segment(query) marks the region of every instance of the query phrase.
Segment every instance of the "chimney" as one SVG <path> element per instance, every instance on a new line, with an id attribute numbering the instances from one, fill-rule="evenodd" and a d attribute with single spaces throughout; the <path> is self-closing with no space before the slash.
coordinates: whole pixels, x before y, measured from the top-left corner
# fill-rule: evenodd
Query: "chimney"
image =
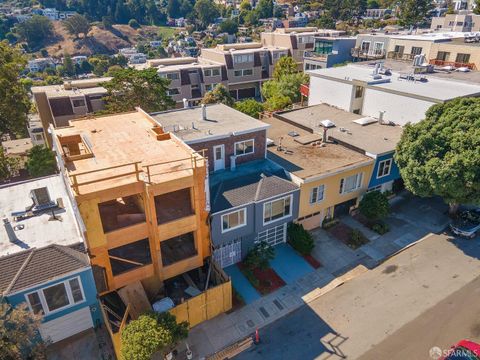
<path id="1" fill-rule="evenodd" d="M 207 115 L 206 106 L 207 105 L 203 104 L 201 106 L 201 120 L 207 120 Z"/>
<path id="2" fill-rule="evenodd" d="M 323 130 L 323 135 L 322 142 L 325 143 L 328 141 L 328 137 L 327 132 L 328 132 L 328 128 L 324 127 Z"/>
<path id="3" fill-rule="evenodd" d="M 183 98 L 183 107 L 185 108 L 189 108 L 189 103 L 187 99 L 185 98 Z"/>

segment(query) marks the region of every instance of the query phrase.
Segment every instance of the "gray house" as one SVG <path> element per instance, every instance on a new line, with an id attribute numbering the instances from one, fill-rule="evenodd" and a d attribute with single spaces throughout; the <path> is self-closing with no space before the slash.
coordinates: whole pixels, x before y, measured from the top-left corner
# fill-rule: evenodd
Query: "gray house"
<path id="1" fill-rule="evenodd" d="M 291 222 L 298 217 L 299 200 L 299 188 L 288 179 L 284 170 L 268 160 L 262 160 L 253 162 L 237 167 L 236 171 L 230 171 L 213 175 L 211 179 L 211 238 L 214 249 L 214 258 L 223 268 L 232 265 L 242 260 L 253 245 L 258 242 L 265 241 L 272 246 L 286 242 L 287 224 Z"/>
<path id="2" fill-rule="evenodd" d="M 304 71 L 326 68 L 328 68 L 341 63 L 352 61 L 351 49 L 355 47 L 356 37 L 315 37 L 314 48 L 310 51 L 304 51 Z"/>

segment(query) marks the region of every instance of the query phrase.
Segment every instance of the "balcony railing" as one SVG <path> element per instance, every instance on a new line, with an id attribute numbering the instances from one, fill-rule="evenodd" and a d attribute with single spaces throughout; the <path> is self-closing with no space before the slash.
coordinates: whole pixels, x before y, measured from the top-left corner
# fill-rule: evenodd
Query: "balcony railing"
<path id="1" fill-rule="evenodd" d="M 439 66 L 451 66 L 455 68 L 459 68 L 463 67 L 467 68 L 471 70 L 475 70 L 477 69 L 475 63 L 468 63 L 458 62 L 448 61 L 436 59 L 432 59 L 428 62 L 432 65 Z"/>
<path id="2" fill-rule="evenodd" d="M 413 61 L 413 60 L 416 55 L 417 54 L 399 53 L 401 52 L 390 51 L 389 53 L 388 51 L 387 58 L 390 59 L 404 61 Z"/>
<path id="3" fill-rule="evenodd" d="M 333 54 L 332 53 L 328 54 L 316 53 L 318 52 L 310 51 L 305 51 L 304 54 L 304 58 L 312 58 L 316 60 L 326 61 L 329 55 Z"/>
<path id="4" fill-rule="evenodd" d="M 379 50 L 373 51 L 369 50 L 365 51 L 364 49 L 358 48 L 353 48 L 352 47 L 351 52 L 352 57 L 364 59 L 382 59 L 385 57 L 386 51 L 382 49 L 383 50 Z"/>

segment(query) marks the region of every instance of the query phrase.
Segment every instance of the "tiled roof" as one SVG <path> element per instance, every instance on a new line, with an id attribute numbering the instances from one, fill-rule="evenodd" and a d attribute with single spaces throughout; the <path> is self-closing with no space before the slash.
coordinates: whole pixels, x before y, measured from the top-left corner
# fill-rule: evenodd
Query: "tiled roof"
<path id="1" fill-rule="evenodd" d="M 0 258 L 0 294 L 6 295 L 35 285 L 43 283 L 63 275 L 89 266 L 89 261 L 84 249 L 83 245 L 62 246 L 54 244 L 49 246 L 37 249 L 35 248 Z"/>
<path id="2" fill-rule="evenodd" d="M 296 185 L 286 179 L 285 173 L 283 171 L 273 174 L 259 172 L 234 179 L 221 182 L 216 185 L 212 190 L 212 213 L 218 212 L 230 208 L 260 201 L 299 189 Z"/>

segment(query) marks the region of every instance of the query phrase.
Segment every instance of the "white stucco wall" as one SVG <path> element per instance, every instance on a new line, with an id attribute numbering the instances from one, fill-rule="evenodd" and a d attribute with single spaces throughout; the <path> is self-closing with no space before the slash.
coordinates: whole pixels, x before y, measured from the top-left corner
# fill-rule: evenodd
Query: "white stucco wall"
<path id="1" fill-rule="evenodd" d="M 363 106 L 362 114 L 366 116 L 378 117 L 380 111 L 385 111 L 383 119 L 392 121 L 400 125 L 404 125 L 408 122 L 417 123 L 425 118 L 425 113 L 434 103 L 400 95 L 379 91 L 372 89 L 366 89 Z"/>
<path id="2" fill-rule="evenodd" d="M 310 90 L 308 102 L 309 106 L 325 103 L 335 106 L 347 111 L 350 111 L 353 85 L 311 76 L 310 79 Z"/>

